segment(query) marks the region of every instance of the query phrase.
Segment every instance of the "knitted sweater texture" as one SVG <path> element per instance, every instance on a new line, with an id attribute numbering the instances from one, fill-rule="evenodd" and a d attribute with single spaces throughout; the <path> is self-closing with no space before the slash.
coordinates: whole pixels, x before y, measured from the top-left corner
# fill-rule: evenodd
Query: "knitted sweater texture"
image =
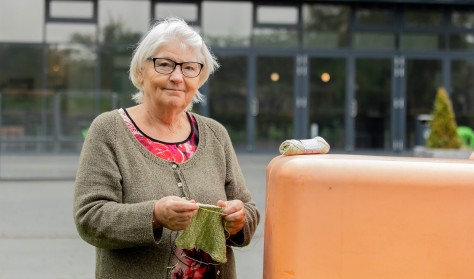
<path id="1" fill-rule="evenodd" d="M 259 222 L 260 216 L 248 190 L 229 137 L 224 127 L 214 120 L 195 114 L 199 129 L 199 143 L 195 154 L 185 163 L 177 164 L 158 158 L 141 145 L 129 131 L 118 112 L 114 110 L 100 115 L 94 120 L 90 127 L 82 149 L 75 183 L 74 202 L 74 218 L 78 232 L 84 240 L 96 247 L 96 278 L 134 278 L 167 278 L 174 243 L 177 233 L 164 228 L 153 230 L 152 223 L 154 202 L 165 196 L 185 197 L 206 204 L 216 204 L 217 200 L 229 200 L 238 199 L 244 202 L 246 213 L 246 221 L 243 230 L 235 236 L 227 240 L 227 262 L 217 267 L 216 278 L 235 279 L 236 275 L 234 257 L 231 246 L 245 246 L 249 244 Z"/>

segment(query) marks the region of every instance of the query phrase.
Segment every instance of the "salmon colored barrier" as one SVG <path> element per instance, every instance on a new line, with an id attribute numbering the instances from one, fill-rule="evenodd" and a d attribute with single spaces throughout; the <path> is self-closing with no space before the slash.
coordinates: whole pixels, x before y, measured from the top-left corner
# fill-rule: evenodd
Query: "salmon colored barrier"
<path id="1" fill-rule="evenodd" d="M 270 162 L 267 169 L 264 257 L 264 279 L 292 278 L 311 279 L 470 279 L 474 278 L 474 160 L 345 155 L 327 155 L 278 156 Z"/>

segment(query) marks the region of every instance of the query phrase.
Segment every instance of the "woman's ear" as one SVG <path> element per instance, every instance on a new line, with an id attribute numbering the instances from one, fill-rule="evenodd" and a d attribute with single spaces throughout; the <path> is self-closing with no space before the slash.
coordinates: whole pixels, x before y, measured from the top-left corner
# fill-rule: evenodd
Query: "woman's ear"
<path id="1" fill-rule="evenodd" d="M 137 78 L 141 86 L 142 84 L 143 86 L 143 74 L 142 69 L 140 69 L 137 74 Z"/>

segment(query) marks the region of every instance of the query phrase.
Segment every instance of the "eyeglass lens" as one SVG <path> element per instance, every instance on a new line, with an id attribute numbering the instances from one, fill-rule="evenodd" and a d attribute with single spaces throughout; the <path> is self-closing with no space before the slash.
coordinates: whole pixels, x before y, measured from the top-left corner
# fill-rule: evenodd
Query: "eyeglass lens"
<path id="1" fill-rule="evenodd" d="M 202 67 L 202 64 L 195 62 L 188 62 L 178 63 L 168 59 L 162 58 L 153 58 L 155 70 L 159 73 L 164 74 L 169 74 L 173 72 L 176 66 L 176 65 L 180 65 L 181 71 L 182 74 L 187 77 L 195 77 L 199 75 L 201 71 Z"/>

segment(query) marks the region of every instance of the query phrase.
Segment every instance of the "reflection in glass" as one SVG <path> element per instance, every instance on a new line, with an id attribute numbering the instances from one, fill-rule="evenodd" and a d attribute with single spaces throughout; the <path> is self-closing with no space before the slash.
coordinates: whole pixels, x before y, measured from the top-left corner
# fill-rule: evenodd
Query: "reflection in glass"
<path id="1" fill-rule="evenodd" d="M 47 52 L 47 62 L 46 66 L 47 72 L 47 88 L 53 95 L 54 101 L 60 103 L 60 118 L 56 119 L 51 131 L 54 135 L 62 137 L 66 136 L 77 137 L 81 135 L 81 130 L 88 126 L 92 117 L 97 110 L 94 102 L 96 89 L 96 52 L 95 48 L 77 44 L 72 45 L 50 45 Z"/>
<path id="2" fill-rule="evenodd" d="M 406 26 L 417 27 L 437 27 L 442 25 L 443 17 L 443 13 L 439 11 L 427 10 L 422 9 L 420 10 L 405 10 L 404 17 L 404 23 Z"/>
<path id="3" fill-rule="evenodd" d="M 356 62 L 356 86 L 357 114 L 355 120 L 355 145 L 357 149 L 391 149 L 391 90 L 391 59 L 358 59 Z"/>
<path id="4" fill-rule="evenodd" d="M 285 48 L 294 48 L 298 46 L 299 39 L 298 38 L 298 32 L 295 30 L 282 29 L 270 28 L 256 28 L 254 30 L 253 43 L 255 47 Z"/>
<path id="5" fill-rule="evenodd" d="M 93 18 L 94 14 L 93 5 L 92 1 L 54 1 L 54 0 L 50 2 L 50 16 L 54 18 L 82 18 L 89 19 Z"/>
<path id="6" fill-rule="evenodd" d="M 38 43 L 43 41 L 44 25 L 44 6 L 45 8 L 44 0 L 0 0 L 0 42 L 23 42 Z M 26 7 L 27 17 L 24 16 Z"/>
<path id="7" fill-rule="evenodd" d="M 395 47 L 395 35 L 392 33 L 386 33 L 364 32 L 358 32 L 354 34 L 353 47 L 356 49 L 384 50 L 393 50 Z"/>
<path id="8" fill-rule="evenodd" d="M 165 3 L 157 3 L 155 6 L 155 13 L 156 19 L 163 19 L 170 16 L 175 16 L 183 19 L 189 22 L 196 22 L 198 19 L 198 8 L 197 4 L 193 3 L 169 3 L 163 2 Z"/>
<path id="9" fill-rule="evenodd" d="M 293 76 L 294 66 L 294 57 L 257 57 L 257 85 L 256 92 L 258 111 L 256 118 L 257 125 L 256 132 L 256 145 L 257 149 L 278 150 L 279 145 L 285 140 L 293 137 L 293 113 L 294 95 L 293 88 L 294 80 Z M 279 78 L 277 81 L 271 81 L 271 75 L 278 72 Z"/>
<path id="10" fill-rule="evenodd" d="M 252 4 L 248 2 L 211 2 L 207 1 L 202 4 L 203 13 L 202 22 L 202 27 L 205 39 L 211 47 L 249 47 L 252 30 Z"/>
<path id="11" fill-rule="evenodd" d="M 452 20 L 452 24 L 454 27 L 470 29 L 474 29 L 474 12 L 472 11 L 453 11 L 451 18 Z"/>
<path id="12" fill-rule="evenodd" d="M 97 35 L 96 26 L 93 24 L 64 23 L 63 23 L 46 23 L 46 41 L 51 43 L 64 42 L 90 43 L 94 43 L 97 39 Z"/>
<path id="13" fill-rule="evenodd" d="M 346 77 L 345 66 L 345 60 L 341 58 L 312 58 L 310 61 L 311 68 L 310 73 L 310 87 L 308 107 L 309 113 L 309 131 L 308 135 L 311 135 L 311 125 L 316 124 L 318 128 L 318 135 L 324 138 L 330 145 L 332 149 L 344 149 L 345 145 L 344 114 L 345 116 L 345 81 Z"/>
<path id="14" fill-rule="evenodd" d="M 348 43 L 348 27 L 350 20 L 350 9 L 346 6 L 324 5 L 303 5 L 303 43 L 305 47 L 326 48 L 337 48 L 346 47 Z"/>
<path id="15" fill-rule="evenodd" d="M 474 128 L 474 62 L 461 60 L 456 60 L 452 62 L 452 80 L 451 84 L 453 89 L 450 93 L 454 111 L 456 115 L 457 124 Z"/>
<path id="16" fill-rule="evenodd" d="M 0 126 L 2 129 L 0 133 L 0 137 L 14 138 L 25 136 L 40 136 L 44 135 L 45 119 L 41 117 L 44 109 L 42 101 L 46 97 L 46 93 L 42 89 L 42 64 L 43 48 L 36 45 L 29 46 L 23 45 L 2 45 L 0 48 L 0 59 L 1 63 L 0 72 Z M 18 144 L 8 144 L 8 150 L 13 151 L 21 145 Z M 0 148 L 6 147 L 3 144 Z"/>
<path id="17" fill-rule="evenodd" d="M 117 46 L 115 47 L 103 47 L 100 51 L 100 57 L 101 61 L 100 68 L 101 83 L 100 88 L 100 110 L 105 111 L 121 107 L 125 108 L 134 105 L 134 102 L 130 98 L 138 90 L 134 87 L 129 78 L 129 65 L 133 49 L 124 46 L 122 47 Z"/>
<path id="18" fill-rule="evenodd" d="M 213 75 L 209 82 L 209 94 L 207 100 L 210 116 L 218 121 L 225 126 L 228 131 L 233 143 L 236 148 L 245 148 L 246 140 L 247 86 L 247 60 L 245 57 L 233 56 L 221 56 L 217 58 L 221 66 Z"/>
<path id="19" fill-rule="evenodd" d="M 368 25 L 378 26 L 382 25 L 387 26 L 394 25 L 396 22 L 395 11 L 388 9 L 381 9 L 376 8 L 376 9 L 356 9 L 355 19 L 357 24 Z"/>
<path id="20" fill-rule="evenodd" d="M 406 50 L 439 50 L 443 49 L 443 36 L 438 34 L 429 34 L 409 33 L 405 33 L 400 35 L 400 48 Z"/>
<path id="21" fill-rule="evenodd" d="M 449 45 L 450 49 L 455 50 L 474 50 L 474 34 L 470 33 L 462 33 L 458 34 L 454 34 L 450 35 L 450 41 Z"/>
<path id="22" fill-rule="evenodd" d="M 121 0 L 109 1 L 99 1 L 99 17 L 100 41 L 108 44 L 113 43 L 130 43 L 135 44 L 148 29 L 150 22 L 150 14 L 149 3 L 145 1 Z"/>
<path id="23" fill-rule="evenodd" d="M 298 22 L 298 8 L 295 6 L 270 6 L 262 5 L 257 7 L 257 24 L 283 24 L 296 25 Z"/>
<path id="24" fill-rule="evenodd" d="M 434 100 L 438 87 L 442 85 L 441 80 L 441 61 L 435 60 L 408 59 L 406 62 L 406 104 L 406 134 L 407 148 L 413 148 L 415 141 L 415 122 L 418 115 L 423 114 L 432 114 Z"/>

